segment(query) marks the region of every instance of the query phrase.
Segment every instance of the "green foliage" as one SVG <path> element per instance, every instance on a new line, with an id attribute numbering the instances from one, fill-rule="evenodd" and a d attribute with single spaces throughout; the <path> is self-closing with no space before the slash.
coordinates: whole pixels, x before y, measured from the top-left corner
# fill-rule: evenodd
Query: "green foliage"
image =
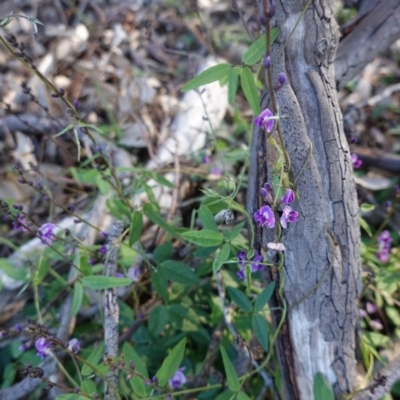
<path id="1" fill-rule="evenodd" d="M 317 373 L 314 378 L 313 392 L 314 396 L 314 400 L 334 400 L 335 398 L 332 390 L 327 383 L 321 373 Z"/>

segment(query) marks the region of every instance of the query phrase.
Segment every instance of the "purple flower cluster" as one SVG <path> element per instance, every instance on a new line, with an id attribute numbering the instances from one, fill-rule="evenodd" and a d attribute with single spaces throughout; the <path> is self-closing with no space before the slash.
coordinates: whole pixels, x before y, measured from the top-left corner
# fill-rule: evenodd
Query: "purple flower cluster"
<path id="1" fill-rule="evenodd" d="M 283 205 L 283 209 L 279 211 L 281 212 L 280 222 L 281 226 L 286 229 L 288 222 L 298 222 L 298 212 L 293 210 L 288 204 L 292 203 L 295 199 L 295 194 L 292 189 L 288 189 L 283 197 L 278 202 Z M 254 216 L 254 220 L 262 227 L 267 226 L 272 229 L 275 225 L 275 214 L 270 205 L 265 205 L 255 212 Z M 272 187 L 270 183 L 266 183 L 262 189 L 261 187 L 261 194 L 267 203 L 272 204 L 273 202 Z"/>
<path id="2" fill-rule="evenodd" d="M 238 260 L 239 270 L 236 274 L 238 278 L 245 281 L 246 279 L 245 270 L 247 262 L 247 255 L 245 251 L 239 251 L 237 255 Z M 252 272 L 261 271 L 264 267 L 262 264 L 264 260 L 263 256 L 259 254 L 257 250 L 255 250 L 254 253 L 254 257 L 252 261 L 251 262 L 251 268 Z"/>
<path id="3" fill-rule="evenodd" d="M 356 169 L 360 168 L 362 164 L 362 160 L 356 155 L 358 154 L 352 153 L 351 156 L 351 161 L 354 169 Z"/>
<path id="4" fill-rule="evenodd" d="M 53 343 L 44 337 L 39 337 L 35 342 L 35 346 L 37 353 L 38 356 L 43 359 L 51 352 L 54 347 Z M 77 354 L 80 349 L 80 344 L 79 342 L 75 337 L 68 342 L 68 349 L 74 353 Z M 23 351 L 30 347 L 26 344 L 19 347 Z"/>
<path id="5" fill-rule="evenodd" d="M 184 376 L 183 370 L 186 368 L 184 367 L 180 367 L 169 380 L 168 383 L 171 389 L 178 389 L 183 385 L 185 384 L 187 380 L 185 374 Z"/>
<path id="6" fill-rule="evenodd" d="M 381 263 L 385 263 L 388 261 L 390 252 L 390 248 L 392 240 L 389 231 L 385 230 L 386 231 L 382 231 L 377 240 L 378 244 L 378 253 L 377 251 L 376 256 Z"/>
<path id="7" fill-rule="evenodd" d="M 377 313 L 378 309 L 376 305 L 370 302 L 366 302 L 366 309 L 359 309 L 359 314 L 361 318 L 367 318 L 368 316 L 369 315 Z M 370 319 L 368 318 L 369 325 L 374 329 L 378 330 L 382 330 L 383 326 L 380 320 L 376 319 Z"/>
<path id="8" fill-rule="evenodd" d="M 54 234 L 54 231 L 56 227 L 53 223 L 46 223 L 39 228 L 37 232 L 38 237 L 40 238 L 43 244 L 52 245 L 56 238 Z"/>

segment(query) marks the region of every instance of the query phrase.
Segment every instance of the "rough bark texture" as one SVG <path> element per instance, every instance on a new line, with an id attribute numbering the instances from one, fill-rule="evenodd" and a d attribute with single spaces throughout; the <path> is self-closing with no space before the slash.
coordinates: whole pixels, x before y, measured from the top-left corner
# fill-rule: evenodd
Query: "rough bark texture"
<path id="1" fill-rule="evenodd" d="M 384 0 L 382 1 L 375 1 L 373 8 L 366 8 L 365 11 L 360 10 L 360 14 L 353 24 L 345 29 L 351 31 L 341 42 L 337 52 L 335 63 L 335 74 L 338 87 L 341 88 L 351 79 L 355 77 L 364 67 L 380 54 L 387 50 L 390 45 L 400 38 L 400 0 Z"/>
<path id="2" fill-rule="evenodd" d="M 356 385 L 355 377 L 357 330 L 357 299 L 361 282 L 361 269 L 359 251 L 360 240 L 357 216 L 358 206 L 347 142 L 343 132 L 342 116 L 338 105 L 333 66 L 340 33 L 326 0 L 313 1 L 295 29 L 296 23 L 307 1 L 280 0 L 273 23 L 280 28 L 280 34 L 273 46 L 272 53 L 274 83 L 279 72 L 285 72 L 289 82 L 276 93 L 280 115 L 285 117 L 280 120 L 285 146 L 290 158 L 292 181 L 307 164 L 296 183 L 300 199 L 294 203 L 292 208 L 299 211 L 299 221 L 290 225 L 283 233 L 281 240 L 286 247 L 283 272 L 284 286 L 284 295 L 289 307 L 288 315 L 282 329 L 277 345 L 287 399 L 313 400 L 313 381 L 317 372 L 321 372 L 334 389 L 336 396 L 350 392 Z M 253 143 L 258 152 L 259 183 L 271 180 L 276 158 L 273 147 L 268 146 L 263 133 L 256 131 Z M 276 239 L 276 231 L 264 230 L 263 245 Z M 269 279 L 279 279 L 277 272 L 271 269 Z M 249 212 L 254 211 L 255 202 L 249 199 Z M 279 56 L 280 49 L 286 45 L 283 55 Z M 275 299 L 276 306 L 281 302 L 278 295 Z M 308 160 L 310 142 L 313 150 Z M 294 28 L 294 35 L 288 39 Z"/>

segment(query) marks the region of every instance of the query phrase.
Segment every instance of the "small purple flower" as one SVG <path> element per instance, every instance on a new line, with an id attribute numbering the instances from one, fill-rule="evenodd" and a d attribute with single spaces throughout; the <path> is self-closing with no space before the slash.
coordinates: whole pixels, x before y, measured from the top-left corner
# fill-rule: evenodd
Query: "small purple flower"
<path id="1" fill-rule="evenodd" d="M 141 273 L 140 268 L 136 267 L 132 267 L 130 268 L 129 268 L 126 275 L 129 278 L 133 280 L 131 281 L 137 282 L 139 281 Z"/>
<path id="2" fill-rule="evenodd" d="M 14 327 L 14 328 L 17 333 L 21 333 L 23 329 L 23 326 L 21 324 L 17 323 Z"/>
<path id="3" fill-rule="evenodd" d="M 28 350 L 30 348 L 31 344 L 32 343 L 29 342 L 22 344 L 19 346 L 19 350 L 23 352 L 24 351 Z"/>
<path id="4" fill-rule="evenodd" d="M 371 327 L 377 330 L 382 330 L 383 328 L 383 327 L 382 323 L 378 320 L 372 320 L 369 322 Z"/>
<path id="5" fill-rule="evenodd" d="M 351 161 L 354 168 L 355 169 L 356 169 L 360 168 L 362 164 L 362 160 L 358 158 L 357 154 L 353 153 L 351 155 Z"/>
<path id="6" fill-rule="evenodd" d="M 105 255 L 107 253 L 107 249 L 106 246 L 102 245 L 102 247 L 101 245 L 98 251 L 101 255 Z"/>
<path id="7" fill-rule="evenodd" d="M 211 160 L 209 155 L 205 155 L 203 159 L 203 163 L 206 164 L 210 164 Z"/>
<path id="8" fill-rule="evenodd" d="M 274 116 L 272 112 L 271 112 L 268 108 L 263 111 L 262 111 L 258 117 L 256 117 L 254 121 L 257 126 L 261 128 L 264 128 L 268 133 L 272 131 L 274 127 L 275 121 L 275 119 L 279 119 L 278 118 Z"/>
<path id="9" fill-rule="evenodd" d="M 38 237 L 40 238 L 43 244 L 52 245 L 53 243 L 56 239 L 54 235 L 54 231 L 56 227 L 53 223 L 46 223 L 39 228 L 37 232 Z"/>
<path id="10" fill-rule="evenodd" d="M 273 197 L 272 192 L 273 194 L 273 189 L 272 185 L 268 182 L 263 185 L 265 186 L 260 189 L 260 191 L 262 196 L 268 204 L 273 204 Z"/>
<path id="11" fill-rule="evenodd" d="M 74 353 L 77 354 L 80 349 L 80 344 L 78 340 L 79 339 L 74 338 L 70 340 L 68 345 L 68 349 Z"/>
<path id="12" fill-rule="evenodd" d="M 213 169 L 212 167 L 211 174 L 217 176 L 221 176 L 222 174 L 222 170 L 220 168 L 216 167 L 214 167 Z"/>
<path id="13" fill-rule="evenodd" d="M 282 73 L 279 73 L 278 77 L 278 81 L 281 87 L 282 86 L 286 83 L 287 80 L 287 77 L 285 73 L 284 72 L 280 72 Z"/>
<path id="14" fill-rule="evenodd" d="M 284 228 L 287 228 L 287 223 L 290 222 L 297 222 L 298 214 L 298 212 L 297 211 L 293 211 L 290 206 L 286 206 L 283 208 L 283 212 L 282 215 L 280 219 L 281 226 Z"/>
<path id="15" fill-rule="evenodd" d="M 100 233 L 102 237 L 106 238 L 108 235 L 108 234 L 109 233 L 102 231 Z"/>
<path id="16" fill-rule="evenodd" d="M 186 383 L 186 378 L 183 372 L 182 371 L 184 370 L 184 366 L 183 368 L 179 368 L 168 382 L 171 389 L 178 389 L 183 385 Z"/>
<path id="17" fill-rule="evenodd" d="M 363 309 L 359 309 L 359 314 L 360 318 L 365 318 L 367 316 L 367 312 Z"/>
<path id="18" fill-rule="evenodd" d="M 257 250 L 254 250 L 254 257 L 251 263 L 252 272 L 255 272 L 263 269 L 264 267 L 262 264 L 264 260 L 264 258 L 260 253 L 259 255 Z"/>
<path id="19" fill-rule="evenodd" d="M 295 194 L 293 190 L 292 189 L 288 189 L 285 194 L 282 198 L 280 202 L 286 205 L 287 205 L 291 203 L 295 200 Z"/>
<path id="20" fill-rule="evenodd" d="M 273 228 L 275 225 L 275 216 L 273 211 L 270 206 L 264 206 L 259 209 L 259 210 L 255 212 L 254 216 L 254 220 L 262 227 L 266 225 L 270 228 Z"/>
<path id="21" fill-rule="evenodd" d="M 373 314 L 377 312 L 377 306 L 374 304 L 370 302 L 366 302 L 366 310 L 368 314 Z"/>
<path id="22" fill-rule="evenodd" d="M 25 215 L 22 214 L 18 216 L 18 218 L 13 221 L 13 229 L 17 230 L 21 230 L 22 232 L 26 232 L 29 230 L 23 225 L 27 225 L 26 224 L 25 218 L 26 219 Z"/>
<path id="23" fill-rule="evenodd" d="M 245 251 L 239 251 L 237 255 L 238 261 L 239 269 L 236 273 L 238 279 L 246 281 L 245 267 L 246 269 L 247 259 L 247 255 Z M 265 267 L 262 264 L 264 260 L 264 257 L 260 254 L 259 254 L 257 250 L 254 250 L 254 256 L 252 261 L 251 262 L 251 270 L 252 272 L 256 272 L 261 270 Z"/>
<path id="24" fill-rule="evenodd" d="M 73 105 L 76 111 L 77 110 L 80 108 L 80 104 L 79 104 L 78 100 L 73 100 Z"/>
<path id="25" fill-rule="evenodd" d="M 114 275 L 119 278 L 123 278 L 125 276 L 120 272 L 118 272 Z"/>
<path id="26" fill-rule="evenodd" d="M 43 359 L 49 354 L 51 350 L 49 344 L 45 338 L 44 337 L 40 337 L 40 338 L 36 340 L 35 345 L 37 351 L 37 355 Z"/>
<path id="27" fill-rule="evenodd" d="M 271 66 L 271 60 L 270 56 L 266 57 L 265 56 L 263 63 L 264 67 L 267 69 L 269 69 Z"/>
<path id="28" fill-rule="evenodd" d="M 392 241 L 389 231 L 385 230 L 386 231 L 382 231 L 377 240 L 378 244 L 378 253 L 377 251 L 376 256 L 382 263 L 386 263 L 388 261 L 390 252 L 390 245 Z"/>

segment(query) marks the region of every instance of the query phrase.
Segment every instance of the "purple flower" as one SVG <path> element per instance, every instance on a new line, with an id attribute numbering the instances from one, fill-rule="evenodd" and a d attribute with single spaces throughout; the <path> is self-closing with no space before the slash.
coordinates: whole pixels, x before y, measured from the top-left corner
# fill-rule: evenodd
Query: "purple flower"
<path id="1" fill-rule="evenodd" d="M 365 318 L 367 316 L 367 312 L 363 309 L 359 309 L 359 315 L 361 318 Z"/>
<path id="2" fill-rule="evenodd" d="M 14 328 L 17 333 L 21 333 L 23 330 L 23 326 L 21 324 L 17 323 L 14 327 Z"/>
<path id="3" fill-rule="evenodd" d="M 212 167 L 211 174 L 217 176 L 221 176 L 222 174 L 222 170 L 220 168 L 216 167 L 214 167 L 213 169 Z"/>
<path id="4" fill-rule="evenodd" d="M 264 258 L 260 253 L 259 255 L 257 250 L 254 250 L 254 257 L 252 262 L 251 263 L 252 272 L 255 272 L 263 269 L 264 267 L 262 264 L 264 260 Z"/>
<path id="5" fill-rule="evenodd" d="M 107 249 L 106 246 L 102 245 L 102 247 L 101 245 L 98 251 L 101 255 L 105 255 L 107 253 Z"/>
<path id="6" fill-rule="evenodd" d="M 370 326 L 375 329 L 378 330 L 382 330 L 383 328 L 383 327 L 382 323 L 378 320 L 371 320 L 370 322 Z"/>
<path id="7" fill-rule="evenodd" d="M 390 252 L 390 244 L 392 241 L 389 231 L 385 230 L 386 231 L 382 231 L 377 240 L 378 244 L 378 253 L 377 251 L 376 256 L 382 263 L 386 263 L 388 261 Z"/>
<path id="8" fill-rule="evenodd" d="M 57 227 L 52 223 L 46 223 L 39 228 L 37 234 L 38 236 L 41 240 L 43 244 L 46 244 L 51 245 L 55 241 L 54 230 Z"/>
<path id="9" fill-rule="evenodd" d="M 114 275 L 119 278 L 123 278 L 125 276 L 120 272 L 118 272 Z"/>
<path id="10" fill-rule="evenodd" d="M 129 268 L 126 275 L 129 278 L 133 280 L 131 281 L 137 282 L 139 281 L 141 273 L 140 268 L 136 267 L 132 267 L 130 268 Z"/>
<path id="11" fill-rule="evenodd" d="M 237 277 L 241 280 L 246 280 L 246 278 L 245 269 L 247 261 L 247 255 L 245 251 L 239 251 L 237 255 L 239 268 L 239 271 L 236 272 Z M 263 269 L 264 267 L 262 264 L 264 260 L 264 257 L 260 254 L 259 254 L 257 250 L 254 250 L 254 257 L 252 261 L 251 262 L 251 270 L 252 272 L 256 272 Z"/>
<path id="12" fill-rule="evenodd" d="M 285 194 L 282 198 L 280 202 L 286 205 L 287 205 L 294 201 L 295 199 L 295 194 L 293 190 L 292 189 L 288 189 Z"/>
<path id="13" fill-rule="evenodd" d="M 266 225 L 270 228 L 273 228 L 275 225 L 275 216 L 273 211 L 270 206 L 264 206 L 259 209 L 259 210 L 255 212 L 254 216 L 254 220 L 262 227 Z"/>
<path id="14" fill-rule="evenodd" d="M 74 353 L 77 354 L 80 349 L 80 344 L 78 340 L 79 339 L 74 338 L 70 340 L 68 345 L 68 349 Z"/>
<path id="15" fill-rule="evenodd" d="M 271 112 L 268 108 L 261 112 L 261 114 L 257 117 L 256 117 L 254 121 L 257 126 L 261 128 L 264 128 L 268 133 L 272 131 L 274 127 L 275 119 L 279 119 L 278 118 L 274 116 L 272 112 Z"/>
<path id="16" fill-rule="evenodd" d="M 20 229 L 22 232 L 26 232 L 29 230 L 23 225 L 27 225 L 26 224 L 25 218 L 26 219 L 25 215 L 22 214 L 18 216 L 18 218 L 13 221 L 13 229 L 18 230 Z"/>
<path id="17" fill-rule="evenodd" d="M 351 156 L 351 161 L 354 168 L 356 169 L 360 168 L 362 164 L 362 160 L 359 159 L 357 155 L 358 154 L 352 153 Z"/>
<path id="18" fill-rule="evenodd" d="M 30 348 L 31 344 L 32 343 L 29 342 L 22 344 L 19 346 L 19 350 L 23 352 L 24 351 L 25 351 Z"/>
<path id="19" fill-rule="evenodd" d="M 183 372 L 182 371 L 184 370 L 184 366 L 183 368 L 179 368 L 168 382 L 171 389 L 177 389 L 179 388 L 186 383 L 186 378 Z"/>
<path id="20" fill-rule="evenodd" d="M 273 189 L 272 185 L 268 182 L 263 185 L 265 186 L 260 189 L 260 191 L 262 196 L 265 200 L 267 203 L 272 204 L 273 202 L 273 194 L 272 196 Z"/>
<path id="21" fill-rule="evenodd" d="M 367 302 L 366 305 L 366 310 L 368 314 L 373 314 L 377 312 L 377 306 L 374 304 L 370 302 Z"/>
<path id="22" fill-rule="evenodd" d="M 281 243 L 269 243 L 268 242 L 267 247 L 273 250 L 279 251 L 281 252 L 286 250 L 285 246 Z"/>
<path id="23" fill-rule="evenodd" d="M 292 211 L 291 207 L 290 206 L 286 206 L 283 208 L 283 212 L 282 215 L 280 219 L 281 226 L 284 228 L 287 228 L 287 223 L 290 222 L 297 222 L 298 214 L 298 212 L 296 211 Z"/>
<path id="24" fill-rule="evenodd" d="M 51 350 L 49 344 L 45 338 L 44 337 L 40 337 L 40 338 L 36 340 L 35 345 L 37 351 L 37 355 L 43 359 L 49 354 Z"/>
<path id="25" fill-rule="evenodd" d="M 278 77 L 278 81 L 281 87 L 282 86 L 286 83 L 287 78 L 284 72 L 280 72 L 282 73 L 279 73 Z"/>
<path id="26" fill-rule="evenodd" d="M 209 155 L 205 155 L 203 159 L 203 163 L 206 164 L 210 164 L 211 160 Z"/>
<path id="27" fill-rule="evenodd" d="M 271 64 L 271 60 L 270 56 L 266 57 L 265 56 L 263 63 L 265 68 L 268 69 L 270 68 Z"/>

